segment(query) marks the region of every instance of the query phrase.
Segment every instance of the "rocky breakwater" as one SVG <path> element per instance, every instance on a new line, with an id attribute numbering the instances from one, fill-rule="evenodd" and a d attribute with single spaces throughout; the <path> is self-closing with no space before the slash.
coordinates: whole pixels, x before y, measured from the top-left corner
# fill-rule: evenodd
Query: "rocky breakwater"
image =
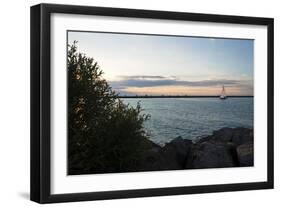
<path id="1" fill-rule="evenodd" d="M 168 170 L 191 169 L 213 168 L 232 167 L 236 167 L 253 166 L 253 129 L 241 128 L 223 128 L 212 133 L 214 134 L 203 137 L 194 142 L 180 137 L 176 138 L 162 147 L 156 144 L 152 143 L 152 147 L 145 153 L 143 158 L 141 161 L 139 170 L 147 171 L 156 170 Z"/>

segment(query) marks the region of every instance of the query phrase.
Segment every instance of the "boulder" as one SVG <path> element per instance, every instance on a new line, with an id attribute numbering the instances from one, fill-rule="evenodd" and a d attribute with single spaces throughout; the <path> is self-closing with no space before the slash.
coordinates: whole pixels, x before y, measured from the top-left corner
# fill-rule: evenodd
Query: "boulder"
<path id="1" fill-rule="evenodd" d="M 191 140 L 182 139 L 182 137 L 178 137 L 173 140 L 165 145 L 161 150 L 162 155 L 165 157 L 168 162 L 176 162 L 178 166 L 184 167 L 186 160 L 186 159 L 190 152 L 190 150 L 193 144 Z"/>
<path id="2" fill-rule="evenodd" d="M 234 144 L 215 141 L 208 141 L 200 143 L 194 145 L 192 149 L 189 157 L 185 165 L 185 168 L 190 169 L 212 168 L 233 167 L 238 165 L 237 157 L 235 153 L 235 148 Z"/>
<path id="3" fill-rule="evenodd" d="M 233 131 L 232 142 L 238 146 L 239 145 L 249 142 L 253 142 L 253 130 L 251 129 L 239 127 L 240 128 L 237 128 L 233 129 Z"/>
<path id="4" fill-rule="evenodd" d="M 225 142 L 229 142 L 232 141 L 233 133 L 234 133 L 234 129 L 226 127 L 224 128 L 223 128 L 219 130 L 214 131 L 213 134 L 212 138 L 213 140 L 217 140 Z"/>
<path id="5" fill-rule="evenodd" d="M 226 142 L 231 142 L 237 145 L 240 145 L 247 142 L 252 141 L 253 141 L 253 130 L 251 129 L 241 127 L 233 128 L 226 128 L 228 127 L 218 130 L 214 131 L 212 136 L 208 139 L 215 140 Z"/>
<path id="6" fill-rule="evenodd" d="M 254 162 L 254 158 L 253 153 L 254 151 L 253 146 L 253 142 L 247 142 L 249 143 L 245 143 L 241 145 L 240 145 L 236 148 L 237 154 L 239 165 L 240 166 L 253 166 Z"/>
<path id="7" fill-rule="evenodd" d="M 151 148 L 145 152 L 143 158 L 140 163 L 140 171 L 163 170 L 190 169 L 216 168 L 246 166 L 253 166 L 253 131 L 254 130 L 240 127 L 238 128 L 223 128 L 213 132 L 213 134 L 202 138 L 194 143 L 190 140 L 183 139 L 182 137 L 178 137 L 167 143 L 162 147 L 152 142 L 151 144 Z"/>
<path id="8" fill-rule="evenodd" d="M 145 171 L 148 170 L 169 170 L 184 169 L 185 161 L 192 145 L 192 141 L 188 140 L 185 140 L 180 137 L 178 137 L 168 143 L 163 147 L 158 146 L 158 147 L 154 146 L 149 150 L 146 152 L 141 162 L 140 169 Z"/>
<path id="9" fill-rule="evenodd" d="M 201 168 L 211 168 L 228 167 L 245 166 L 249 166 L 253 165 L 253 145 L 249 143 L 253 143 L 253 130 L 241 127 L 235 128 L 225 128 L 214 131 L 212 135 L 205 137 L 201 139 L 193 146 L 189 157 L 185 165 L 186 168 L 194 168 L 196 169 Z"/>

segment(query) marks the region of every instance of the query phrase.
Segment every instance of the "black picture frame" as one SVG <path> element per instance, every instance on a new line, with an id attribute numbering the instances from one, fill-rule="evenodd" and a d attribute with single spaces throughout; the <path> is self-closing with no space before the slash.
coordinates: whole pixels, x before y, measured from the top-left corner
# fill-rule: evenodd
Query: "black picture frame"
<path id="1" fill-rule="evenodd" d="M 274 163 L 274 146 L 273 148 L 274 116 L 273 100 L 274 92 L 273 56 L 274 32 L 274 20 L 270 18 L 203 14 L 161 11 L 128 9 L 65 5 L 45 4 L 40 4 L 31 7 L 31 60 L 31 150 L 30 199 L 35 202 L 42 203 L 81 201 L 125 198 L 187 194 L 218 192 L 263 189 L 273 189 L 274 171 L 273 167 Z M 267 68 L 268 79 L 267 90 L 268 95 L 267 100 L 268 106 L 267 110 L 268 114 L 267 125 L 268 129 L 267 140 L 267 181 L 263 182 L 255 182 L 232 184 L 206 185 L 198 186 L 174 187 L 146 189 L 97 192 L 76 193 L 72 194 L 51 194 L 50 171 L 51 167 L 50 152 L 51 148 L 50 137 L 51 114 L 50 113 L 50 101 L 51 97 L 50 90 L 50 82 L 51 78 L 50 69 L 50 15 L 53 13 L 59 13 L 124 17 L 189 21 L 200 22 L 231 23 L 236 24 L 263 25 L 267 26 L 268 41 L 267 56 L 268 61 Z"/>

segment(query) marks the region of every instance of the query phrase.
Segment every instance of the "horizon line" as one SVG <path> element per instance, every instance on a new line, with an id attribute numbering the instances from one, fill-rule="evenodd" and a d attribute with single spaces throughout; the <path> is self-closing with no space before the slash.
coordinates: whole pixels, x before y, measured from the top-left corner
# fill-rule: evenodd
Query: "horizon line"
<path id="1" fill-rule="evenodd" d="M 129 96 L 123 95 L 118 95 L 118 98 L 218 98 L 221 96 L 219 95 L 127 95 Z M 229 95 L 228 98 L 241 98 L 254 97 L 254 95 Z"/>

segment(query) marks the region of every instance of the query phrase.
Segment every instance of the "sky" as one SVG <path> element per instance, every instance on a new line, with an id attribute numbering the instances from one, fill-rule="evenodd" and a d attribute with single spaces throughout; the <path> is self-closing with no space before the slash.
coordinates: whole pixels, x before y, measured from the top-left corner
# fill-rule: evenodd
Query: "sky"
<path id="1" fill-rule="evenodd" d="M 104 77 L 109 83 L 113 89 L 121 95 L 219 95 L 224 84 L 227 95 L 253 95 L 253 78 L 254 66 L 253 64 L 254 40 L 238 39 L 227 39 L 212 37 L 197 37 L 129 34 L 113 33 L 83 32 L 68 31 L 68 44 L 72 44 L 74 40 L 78 41 L 77 45 L 78 51 L 83 53 L 97 61 L 100 67 L 104 72 Z"/>

